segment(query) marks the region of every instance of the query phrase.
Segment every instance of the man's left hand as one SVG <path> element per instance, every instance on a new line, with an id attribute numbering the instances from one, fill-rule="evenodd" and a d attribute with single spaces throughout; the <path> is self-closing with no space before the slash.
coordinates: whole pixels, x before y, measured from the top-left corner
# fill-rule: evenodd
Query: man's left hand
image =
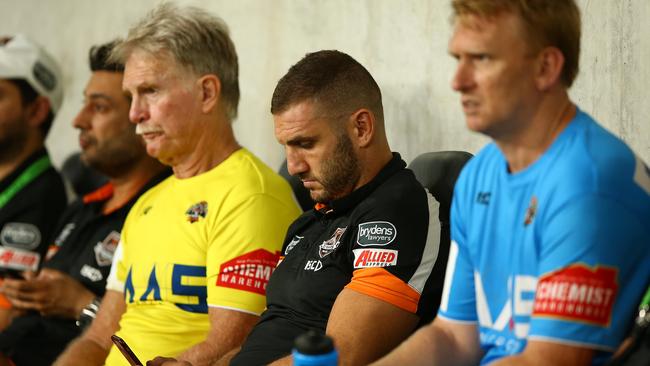
<path id="1" fill-rule="evenodd" d="M 186 361 L 179 361 L 177 360 L 172 358 L 162 357 L 159 356 L 152 360 L 146 362 L 146 366 L 192 366 L 192 364 Z"/>
<path id="2" fill-rule="evenodd" d="M 43 268 L 37 276 L 32 272 L 24 272 L 25 280 L 5 279 L 0 290 L 8 299 L 15 308 L 23 310 L 34 310 L 45 316 L 54 316 L 72 319 L 76 319 L 83 308 L 93 300 L 95 295 L 78 282 L 63 272 L 52 269 Z"/>

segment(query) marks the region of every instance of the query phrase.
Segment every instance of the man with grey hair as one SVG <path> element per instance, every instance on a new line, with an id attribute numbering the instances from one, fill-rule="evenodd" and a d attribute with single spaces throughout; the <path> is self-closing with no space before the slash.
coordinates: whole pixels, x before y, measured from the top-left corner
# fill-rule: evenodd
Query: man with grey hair
<path id="1" fill-rule="evenodd" d="M 123 227 L 120 246 L 115 256 L 105 296 L 96 319 L 86 333 L 71 345 L 57 364 L 110 365 L 124 364 L 124 358 L 114 346 L 111 350 L 110 336 L 115 332 L 127 342 L 140 359 L 150 359 L 160 354 L 203 365 L 239 346 L 264 310 L 266 283 L 277 262 L 283 237 L 289 224 L 299 213 L 288 183 L 235 141 L 231 123 L 236 114 L 239 97 L 237 56 L 225 23 L 200 9 L 162 4 L 129 31 L 128 37 L 114 49 L 113 58 L 126 62 L 122 89 L 132 98 L 130 118 L 145 141 L 148 154 L 172 167 L 174 175 L 142 196 L 132 209 Z"/>

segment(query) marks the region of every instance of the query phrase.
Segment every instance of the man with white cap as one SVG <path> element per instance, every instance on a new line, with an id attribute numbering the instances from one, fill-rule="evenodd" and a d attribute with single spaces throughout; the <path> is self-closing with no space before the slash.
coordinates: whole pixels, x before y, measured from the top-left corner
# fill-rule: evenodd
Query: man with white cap
<path id="1" fill-rule="evenodd" d="M 63 96 L 60 70 L 54 59 L 40 47 L 21 34 L 11 37 L 0 37 L 0 276 L 15 275 L 26 269 L 36 270 L 47 248 L 47 240 L 54 230 L 59 216 L 65 208 L 67 201 L 62 178 L 52 166 L 44 142 L 55 115 L 60 108 Z"/>

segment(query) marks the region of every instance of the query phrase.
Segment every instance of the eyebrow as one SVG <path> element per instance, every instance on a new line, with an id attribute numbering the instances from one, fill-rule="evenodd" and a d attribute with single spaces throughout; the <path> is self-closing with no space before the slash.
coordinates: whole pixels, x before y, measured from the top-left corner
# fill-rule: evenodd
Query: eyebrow
<path id="1" fill-rule="evenodd" d="M 90 93 L 92 94 L 84 95 L 85 98 L 92 100 L 102 99 L 111 102 L 113 101 L 113 98 L 105 94 L 101 93 Z"/>
<path id="2" fill-rule="evenodd" d="M 303 142 L 308 142 L 315 141 L 317 137 L 313 136 L 295 136 L 285 142 L 285 145 L 293 146 L 298 145 Z"/>

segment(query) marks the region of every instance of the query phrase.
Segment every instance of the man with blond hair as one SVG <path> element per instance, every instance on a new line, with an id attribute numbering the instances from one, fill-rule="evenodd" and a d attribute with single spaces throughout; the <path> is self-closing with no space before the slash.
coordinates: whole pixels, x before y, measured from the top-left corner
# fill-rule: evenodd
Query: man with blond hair
<path id="1" fill-rule="evenodd" d="M 494 139 L 463 170 L 456 185 L 452 207 L 452 239 L 443 298 L 436 320 L 422 329 L 376 365 L 531 365 L 596 365 L 604 363 L 625 336 L 650 275 L 650 170 L 632 150 L 572 103 L 567 92 L 578 72 L 580 41 L 580 15 L 574 0 L 453 0 L 454 30 L 448 49 L 458 62 L 451 87 L 459 92 L 468 127 Z"/>
<path id="2" fill-rule="evenodd" d="M 236 116 L 239 97 L 237 55 L 226 26 L 221 20 L 197 8 L 163 4 L 155 9 L 129 31 L 127 38 L 114 49 L 113 58 L 125 62 L 123 89 L 131 97 L 130 119 L 145 142 L 148 154 L 172 167 L 173 175 L 143 195 L 130 212 L 125 224 L 99 313 L 89 330 L 62 355 L 57 364 L 123 365 L 126 361 L 115 347 L 111 348 L 110 336 L 115 332 L 128 343 L 139 358 L 146 360 L 160 354 L 203 365 L 239 346 L 264 309 L 266 283 L 278 260 L 283 237 L 289 224 L 299 213 L 287 182 L 236 142 L 231 124 Z"/>

